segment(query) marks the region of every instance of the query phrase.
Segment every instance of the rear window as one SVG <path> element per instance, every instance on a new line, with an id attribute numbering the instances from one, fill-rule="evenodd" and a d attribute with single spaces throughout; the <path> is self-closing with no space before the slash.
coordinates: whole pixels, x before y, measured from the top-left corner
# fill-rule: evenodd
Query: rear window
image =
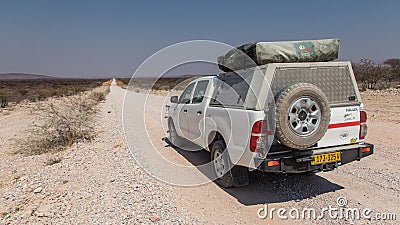
<path id="1" fill-rule="evenodd" d="M 235 73 L 226 73 L 219 77 L 219 81 L 217 85 L 217 91 L 215 91 L 212 99 L 210 105 L 218 105 L 236 107 L 243 107 L 247 94 L 249 90 L 249 85 L 247 81 L 242 77 Z"/>

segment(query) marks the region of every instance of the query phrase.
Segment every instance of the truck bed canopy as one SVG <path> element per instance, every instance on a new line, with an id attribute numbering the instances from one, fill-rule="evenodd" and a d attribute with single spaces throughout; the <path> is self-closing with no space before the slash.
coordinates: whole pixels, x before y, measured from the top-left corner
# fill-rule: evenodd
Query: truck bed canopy
<path id="1" fill-rule="evenodd" d="M 283 63 L 306 62 L 326 62 L 334 60 L 338 58 L 340 39 L 322 39 L 320 40 L 288 41 L 280 42 L 256 42 L 242 45 L 229 51 L 224 55 L 218 57 L 217 61 L 220 69 L 226 72 L 232 71 L 263 65 L 270 63 Z"/>
<path id="2" fill-rule="evenodd" d="M 212 98 L 211 104 L 219 104 L 228 107 L 238 107 L 255 110 L 262 110 L 272 101 L 280 91 L 289 86 L 299 83 L 308 83 L 313 84 L 320 88 L 326 95 L 330 105 L 354 103 L 355 102 L 360 103 L 361 99 L 357 91 L 357 85 L 352 71 L 350 62 L 317 62 L 313 63 L 274 63 L 262 66 L 228 72 L 218 75 L 218 87 Z"/>

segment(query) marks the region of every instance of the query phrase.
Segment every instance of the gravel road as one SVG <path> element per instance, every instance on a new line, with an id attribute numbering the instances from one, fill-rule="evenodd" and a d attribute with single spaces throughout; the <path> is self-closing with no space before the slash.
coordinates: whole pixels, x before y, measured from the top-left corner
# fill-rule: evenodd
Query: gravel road
<path id="1" fill-rule="evenodd" d="M 142 151 L 149 146 L 139 143 L 133 146 L 125 144 L 122 121 L 131 128 L 125 127 L 126 139 L 141 143 L 148 139 L 161 156 L 179 165 L 190 166 L 206 163 L 210 157 L 208 152 L 187 152 L 172 148 L 162 140 L 166 136 L 163 128 L 162 113 L 165 97 L 150 95 L 145 114 L 140 106 L 146 99 L 146 95 L 129 91 L 125 104 L 129 104 L 127 113 L 122 119 L 122 107 L 125 90 L 111 85 L 111 91 L 104 103 L 100 103 L 97 125 L 98 135 L 94 141 L 75 144 L 61 152 L 28 157 L 10 154 L 15 145 L 13 141 L 33 119 L 29 109 L 16 110 L 9 115 L 0 115 L 0 140 L 2 148 L 0 154 L 0 224 L 150 224 L 154 223 L 167 224 L 298 224 L 296 220 L 280 220 L 275 214 L 273 220 L 260 220 L 257 216 L 258 209 L 267 203 L 269 208 L 291 208 L 314 207 L 317 211 L 330 205 L 336 206 L 337 197 L 346 197 L 349 207 L 369 208 L 377 212 L 391 212 L 399 214 L 400 190 L 398 185 L 400 179 L 399 152 L 400 140 L 396 132 L 400 129 L 399 123 L 375 119 L 368 123 L 369 127 L 368 141 L 377 145 L 375 154 L 361 161 L 345 165 L 334 171 L 310 176 L 265 174 L 258 172 L 252 172 L 250 185 L 242 188 L 224 189 L 213 183 L 209 183 L 193 187 L 183 187 L 162 182 L 145 171 L 135 160 L 131 151 Z M 192 179 L 196 176 L 201 176 L 201 171 L 191 171 L 192 176 L 179 171 L 169 171 L 161 165 L 155 169 L 163 168 L 165 176 L 172 174 L 180 180 Z M 337 224 L 348 223 L 343 220 L 332 220 L 326 218 L 321 221 L 302 220 L 302 223 L 327 224 Z M 147 131 L 135 126 L 136 117 L 128 115 L 145 116 Z M 377 224 L 372 220 L 355 221 L 356 224 Z M 58 163 L 47 165 L 50 159 L 60 159 Z M 386 224 L 393 224 L 397 221 L 386 221 Z"/>

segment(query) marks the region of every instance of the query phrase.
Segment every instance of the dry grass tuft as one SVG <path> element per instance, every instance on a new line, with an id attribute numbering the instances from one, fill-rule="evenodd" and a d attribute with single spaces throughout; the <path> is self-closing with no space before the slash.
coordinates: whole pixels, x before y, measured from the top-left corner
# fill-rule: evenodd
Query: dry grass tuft
<path id="1" fill-rule="evenodd" d="M 4 211 L 0 213 L 0 218 L 2 219 L 6 217 L 9 213 L 10 212 L 4 212 Z"/>
<path id="2" fill-rule="evenodd" d="M 117 144 L 113 146 L 113 148 L 117 148 L 121 147 L 121 144 Z"/>
<path id="3" fill-rule="evenodd" d="M 60 101 L 48 101 L 39 108 L 40 112 L 36 121 L 28 131 L 28 134 L 26 138 L 20 141 L 18 153 L 21 153 L 27 155 L 33 155 L 40 154 L 52 151 L 57 151 L 62 149 L 67 146 L 70 146 L 74 143 L 80 141 L 91 140 L 95 137 L 94 124 L 94 116 L 97 110 L 95 106 L 100 102 L 104 100 L 109 90 L 107 86 L 107 89 L 102 88 L 81 94 L 64 98 Z"/>
<path id="4" fill-rule="evenodd" d="M 49 158 L 45 163 L 46 166 L 50 166 L 61 162 L 61 158 L 57 157 L 51 157 L 53 158 Z"/>
<path id="5" fill-rule="evenodd" d="M 104 82 L 103 81 L 102 86 L 110 86 L 112 82 L 112 80 L 109 80 Z"/>
<path id="6" fill-rule="evenodd" d="M 127 89 L 128 85 L 128 84 L 118 79 L 116 81 L 116 85 L 124 89 Z"/>

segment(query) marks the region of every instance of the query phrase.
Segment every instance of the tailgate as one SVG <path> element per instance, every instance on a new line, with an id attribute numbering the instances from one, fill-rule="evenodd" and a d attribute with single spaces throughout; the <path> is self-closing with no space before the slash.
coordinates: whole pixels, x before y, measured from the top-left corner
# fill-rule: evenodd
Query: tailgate
<path id="1" fill-rule="evenodd" d="M 318 148 L 323 147 L 343 145 L 350 144 L 359 143 L 360 119 L 360 105 L 352 105 L 354 106 L 349 106 L 331 107 L 331 117 L 329 126 L 327 131 L 322 139 L 318 142 L 317 146 Z"/>

